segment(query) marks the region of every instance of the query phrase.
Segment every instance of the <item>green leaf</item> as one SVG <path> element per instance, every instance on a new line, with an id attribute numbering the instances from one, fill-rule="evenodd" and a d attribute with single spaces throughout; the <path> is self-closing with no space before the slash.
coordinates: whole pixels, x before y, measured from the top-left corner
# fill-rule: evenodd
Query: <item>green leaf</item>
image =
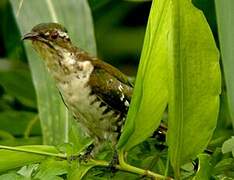
<path id="1" fill-rule="evenodd" d="M 4 52 L 6 57 L 11 60 L 15 60 L 26 61 L 26 55 L 24 51 L 23 43 L 20 41 L 21 37 L 20 38 L 19 30 L 15 22 L 15 20 L 13 14 L 11 10 L 11 6 L 9 0 L 1 0 L 0 3 L 0 20 L 1 24 L 0 28 L 1 38 L 1 42 L 4 47 Z"/>
<path id="2" fill-rule="evenodd" d="M 37 174 L 33 177 L 36 179 L 42 179 L 40 180 L 47 179 L 52 179 L 58 177 L 60 175 L 67 174 L 69 167 L 68 161 L 65 160 L 63 161 L 56 160 L 52 158 L 48 159 L 49 160 L 44 161 L 39 165 Z"/>
<path id="3" fill-rule="evenodd" d="M 217 24 L 215 8 L 215 4 L 214 0 L 192 0 L 192 2 L 198 9 L 202 10 L 211 29 L 214 35 L 216 41 L 217 33 Z"/>
<path id="4" fill-rule="evenodd" d="M 211 179 L 212 171 L 213 168 L 210 162 L 210 158 L 211 159 L 209 155 L 205 154 L 200 154 L 198 157 L 199 161 L 199 165 L 198 170 L 194 178 L 192 179 L 195 180 L 209 180 Z"/>
<path id="5" fill-rule="evenodd" d="M 91 168 L 95 166 L 95 165 L 90 164 L 84 165 L 86 164 L 80 164 L 75 168 L 73 167 L 68 175 L 68 179 L 71 180 L 81 180 Z"/>
<path id="6" fill-rule="evenodd" d="M 147 27 L 139 68 L 137 75 L 133 96 L 127 118 L 124 128 L 123 132 L 118 143 L 118 147 L 127 150 L 138 144 L 143 141 L 152 134 L 157 127 L 158 127 L 167 104 L 168 97 L 167 88 L 167 38 L 169 27 L 170 0 L 161 0 L 159 1 L 153 1 Z"/>
<path id="7" fill-rule="evenodd" d="M 213 171 L 214 175 L 218 176 L 223 175 L 225 177 L 230 177 L 228 178 L 233 179 L 234 177 L 234 158 L 223 158 L 221 161 L 216 164 Z"/>
<path id="8" fill-rule="evenodd" d="M 0 112 L 0 125 L 1 129 L 10 133 L 17 136 L 23 135 L 27 127 L 31 120 L 35 118 L 38 115 L 36 114 L 31 112 L 23 111 L 11 111 L 13 110 L 9 111 Z M 40 125 L 39 121 L 32 127 L 31 134 L 34 135 L 40 135 L 41 133 Z M 14 123 L 14 127 L 13 125 Z"/>
<path id="9" fill-rule="evenodd" d="M 6 174 L 0 175 L 0 180 L 24 180 L 26 179 L 22 176 L 16 173 L 12 172 Z"/>
<path id="10" fill-rule="evenodd" d="M 227 94 L 227 99 L 228 109 L 230 112 L 231 120 L 234 128 L 234 78 L 233 73 L 234 65 L 233 61 L 234 43 L 234 33 L 233 35 L 234 29 L 234 1 L 232 0 L 228 0 L 224 1 L 220 0 L 215 0 L 216 10 L 217 15 L 218 31 L 220 44 L 221 52 L 222 63 Z"/>
<path id="11" fill-rule="evenodd" d="M 33 153 L 22 152 L 10 150 L 1 149 L 3 147 L 0 147 L 0 173 L 8 170 L 13 169 L 27 165 L 37 163 L 42 161 L 46 159 L 46 157 L 47 156 Z M 32 146 L 20 146 L 16 148 L 18 148 L 27 151 L 27 150 L 39 152 L 53 153 L 55 154 L 60 153 L 52 146 L 39 145 L 36 145 Z"/>
<path id="12" fill-rule="evenodd" d="M 42 144 L 42 139 L 40 135 L 40 137 L 36 136 L 36 137 L 20 138 L 16 137 L 18 138 L 10 139 L 4 139 L 0 141 L 1 146 L 2 145 L 9 146 L 16 146 L 29 145 L 33 145 Z"/>
<path id="13" fill-rule="evenodd" d="M 80 47 L 94 54 L 96 53 L 95 41 L 94 38 L 93 27 L 90 10 L 87 1 L 83 0 L 71 1 L 73 0 L 65 1 L 61 0 L 55 1 L 44 0 L 38 1 L 23 1 L 22 7 L 20 5 L 20 1 L 11 0 L 11 2 L 13 9 L 21 34 L 24 34 L 30 31 L 33 26 L 43 22 L 58 22 L 62 24 L 67 28 L 74 43 Z M 48 74 L 44 66 L 43 62 L 33 50 L 30 44 L 26 42 L 25 46 L 30 66 L 37 95 L 38 105 L 43 134 L 44 142 L 46 144 L 59 144 L 70 141 L 68 134 L 70 123 L 72 119 L 60 97 L 52 79 Z M 79 131 L 77 135 L 80 136 Z"/>
<path id="14" fill-rule="evenodd" d="M 170 160 L 175 172 L 176 177 L 179 178 L 180 174 L 180 166 L 185 163 L 194 158 L 205 149 L 211 138 L 216 125 L 219 108 L 219 97 L 221 85 L 221 78 L 219 62 L 219 54 L 211 31 L 203 13 L 193 6 L 190 0 L 177 0 L 172 2 L 172 31 L 169 35 L 170 48 L 169 53 L 170 57 L 169 62 L 169 107 L 169 118 L 167 140 L 169 147 L 169 152 Z"/>
<path id="15" fill-rule="evenodd" d="M 16 98 L 23 104 L 27 106 L 36 108 L 37 107 L 35 91 L 34 88 L 30 74 L 31 73 L 27 70 L 17 69 L 19 70 L 14 70 L 10 71 L 0 72 L 0 83 L 4 88 L 7 93 Z"/>
<path id="16" fill-rule="evenodd" d="M 234 136 L 232 136 L 232 137 L 224 142 L 222 148 L 222 152 L 225 153 L 232 152 L 233 158 L 234 156 Z"/>
<path id="17" fill-rule="evenodd" d="M 37 164 L 31 164 L 27 166 L 23 166 L 19 171 L 16 172 L 19 174 L 25 177 L 26 178 L 30 179 L 31 178 L 34 171 L 37 170 L 37 169 L 39 165 Z"/>
<path id="18" fill-rule="evenodd" d="M 14 138 L 15 137 L 11 134 L 9 132 L 0 130 L 0 139 L 3 140 L 13 140 Z"/>

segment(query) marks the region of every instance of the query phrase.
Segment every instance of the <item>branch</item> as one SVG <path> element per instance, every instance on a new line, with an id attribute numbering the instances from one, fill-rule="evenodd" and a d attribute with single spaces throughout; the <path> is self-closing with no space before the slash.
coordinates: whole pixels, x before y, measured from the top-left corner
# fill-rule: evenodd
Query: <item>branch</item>
<path id="1" fill-rule="evenodd" d="M 128 164 L 124 161 L 124 152 L 122 151 L 120 151 L 118 155 L 119 157 L 119 165 L 116 165 L 115 168 L 119 170 L 128 172 L 141 175 L 144 176 L 146 176 L 154 178 L 156 180 L 173 180 L 173 178 L 163 176 L 163 175 L 158 174 L 151 171 L 142 169 Z M 41 151 L 33 150 L 29 149 L 25 149 L 21 147 L 13 147 L 0 145 L 0 149 L 4 149 L 6 150 L 22 152 L 26 153 L 30 153 L 47 156 L 55 157 L 66 160 L 68 159 L 68 156 L 66 154 L 58 153 L 53 153 Z M 97 160 L 91 159 L 87 163 L 87 164 L 91 163 L 90 164 L 97 166 L 109 167 L 110 166 L 109 162 L 101 160 Z"/>

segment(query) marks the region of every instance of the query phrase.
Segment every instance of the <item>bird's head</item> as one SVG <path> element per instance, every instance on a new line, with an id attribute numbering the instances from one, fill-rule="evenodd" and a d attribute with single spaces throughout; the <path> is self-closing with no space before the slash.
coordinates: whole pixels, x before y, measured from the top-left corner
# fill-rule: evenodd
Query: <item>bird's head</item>
<path id="1" fill-rule="evenodd" d="M 71 42 L 66 29 L 61 25 L 57 23 L 41 23 L 32 28 L 31 32 L 28 33 L 23 36 L 23 40 L 32 40 L 32 42 L 37 42 L 42 43 L 46 45 L 51 48 L 55 48 L 53 47 L 58 46 L 65 48 L 71 44 Z"/>
<path id="2" fill-rule="evenodd" d="M 57 23 L 41 23 L 32 28 L 31 32 L 28 33 L 24 35 L 22 39 L 25 40 L 31 40 L 34 48 L 39 54 L 45 60 L 47 64 L 48 65 L 55 68 L 58 64 L 64 64 L 64 60 L 65 60 L 71 56 L 73 47 L 71 41 L 69 37 L 66 29 L 61 25 Z"/>

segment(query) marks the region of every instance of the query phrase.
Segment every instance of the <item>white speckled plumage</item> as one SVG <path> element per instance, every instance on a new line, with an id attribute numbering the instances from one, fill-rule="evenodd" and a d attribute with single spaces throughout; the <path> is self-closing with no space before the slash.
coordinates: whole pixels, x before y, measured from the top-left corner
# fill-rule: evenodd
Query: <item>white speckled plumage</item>
<path id="1" fill-rule="evenodd" d="M 61 48 L 57 46 L 55 48 L 62 56 L 59 61 L 61 62 L 51 60 L 50 58 L 56 58 L 52 56 L 47 56 L 46 61 L 48 67 L 55 67 L 53 68 L 49 68 L 49 70 L 57 82 L 57 86 L 59 89 L 68 108 L 73 112 L 75 117 L 77 118 L 81 125 L 84 130 L 89 136 L 97 138 L 99 140 L 109 140 L 115 143 L 116 138 L 118 134 L 114 131 L 118 128 L 117 127 L 115 122 L 120 118 L 114 114 L 114 111 L 110 111 L 107 113 L 103 113 L 106 109 L 108 105 L 100 106 L 101 102 L 101 99 L 95 95 L 91 95 L 91 89 L 88 83 L 90 76 L 93 71 L 93 66 L 90 61 L 78 61 L 74 55 Z M 60 64 L 70 71 L 68 73 L 64 72 L 59 68 L 56 67 Z M 34 47 L 39 51 L 41 51 L 44 45 L 42 44 L 38 45 Z M 98 99 L 98 101 L 94 100 Z"/>
<path id="2" fill-rule="evenodd" d="M 129 103 L 131 99 L 133 87 L 126 76 L 117 69 L 101 60 L 88 54 L 88 53 L 73 45 L 69 37 L 65 28 L 56 23 L 43 23 L 36 26 L 28 33 L 23 38 L 32 40 L 34 48 L 42 57 L 50 73 L 55 80 L 58 88 L 66 105 L 80 124 L 86 134 L 87 134 L 94 139 L 95 151 L 107 140 L 111 142 L 112 146 L 115 147 L 117 141 L 120 136 L 125 118 L 128 110 Z"/>

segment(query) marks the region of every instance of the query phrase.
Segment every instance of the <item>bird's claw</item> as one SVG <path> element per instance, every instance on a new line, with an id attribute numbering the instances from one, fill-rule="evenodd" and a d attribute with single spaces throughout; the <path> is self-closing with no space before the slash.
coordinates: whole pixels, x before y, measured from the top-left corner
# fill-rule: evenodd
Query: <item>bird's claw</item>
<path id="1" fill-rule="evenodd" d="M 120 164 L 119 163 L 118 155 L 117 151 L 115 151 L 111 161 L 109 164 L 108 169 L 110 169 L 111 172 L 114 173 L 117 171 L 116 165 Z"/>
<path id="2" fill-rule="evenodd" d="M 72 155 L 67 158 L 69 162 L 71 162 L 77 160 L 81 163 L 81 162 L 85 162 L 86 163 L 91 159 L 93 158 L 92 154 L 94 147 L 94 145 L 92 144 L 90 145 L 86 148 L 84 152 L 78 155 Z"/>
<path id="3" fill-rule="evenodd" d="M 81 156 L 81 153 L 78 157 L 79 162 L 82 163 L 82 162 L 86 163 L 91 159 L 94 157 L 90 154 L 92 153 L 87 153 L 83 154 Z"/>
<path id="4" fill-rule="evenodd" d="M 87 163 L 89 160 L 93 158 L 92 153 L 94 148 L 94 144 L 89 145 L 87 148 L 86 148 L 84 153 L 79 155 L 78 158 L 79 162 L 83 162 Z"/>

